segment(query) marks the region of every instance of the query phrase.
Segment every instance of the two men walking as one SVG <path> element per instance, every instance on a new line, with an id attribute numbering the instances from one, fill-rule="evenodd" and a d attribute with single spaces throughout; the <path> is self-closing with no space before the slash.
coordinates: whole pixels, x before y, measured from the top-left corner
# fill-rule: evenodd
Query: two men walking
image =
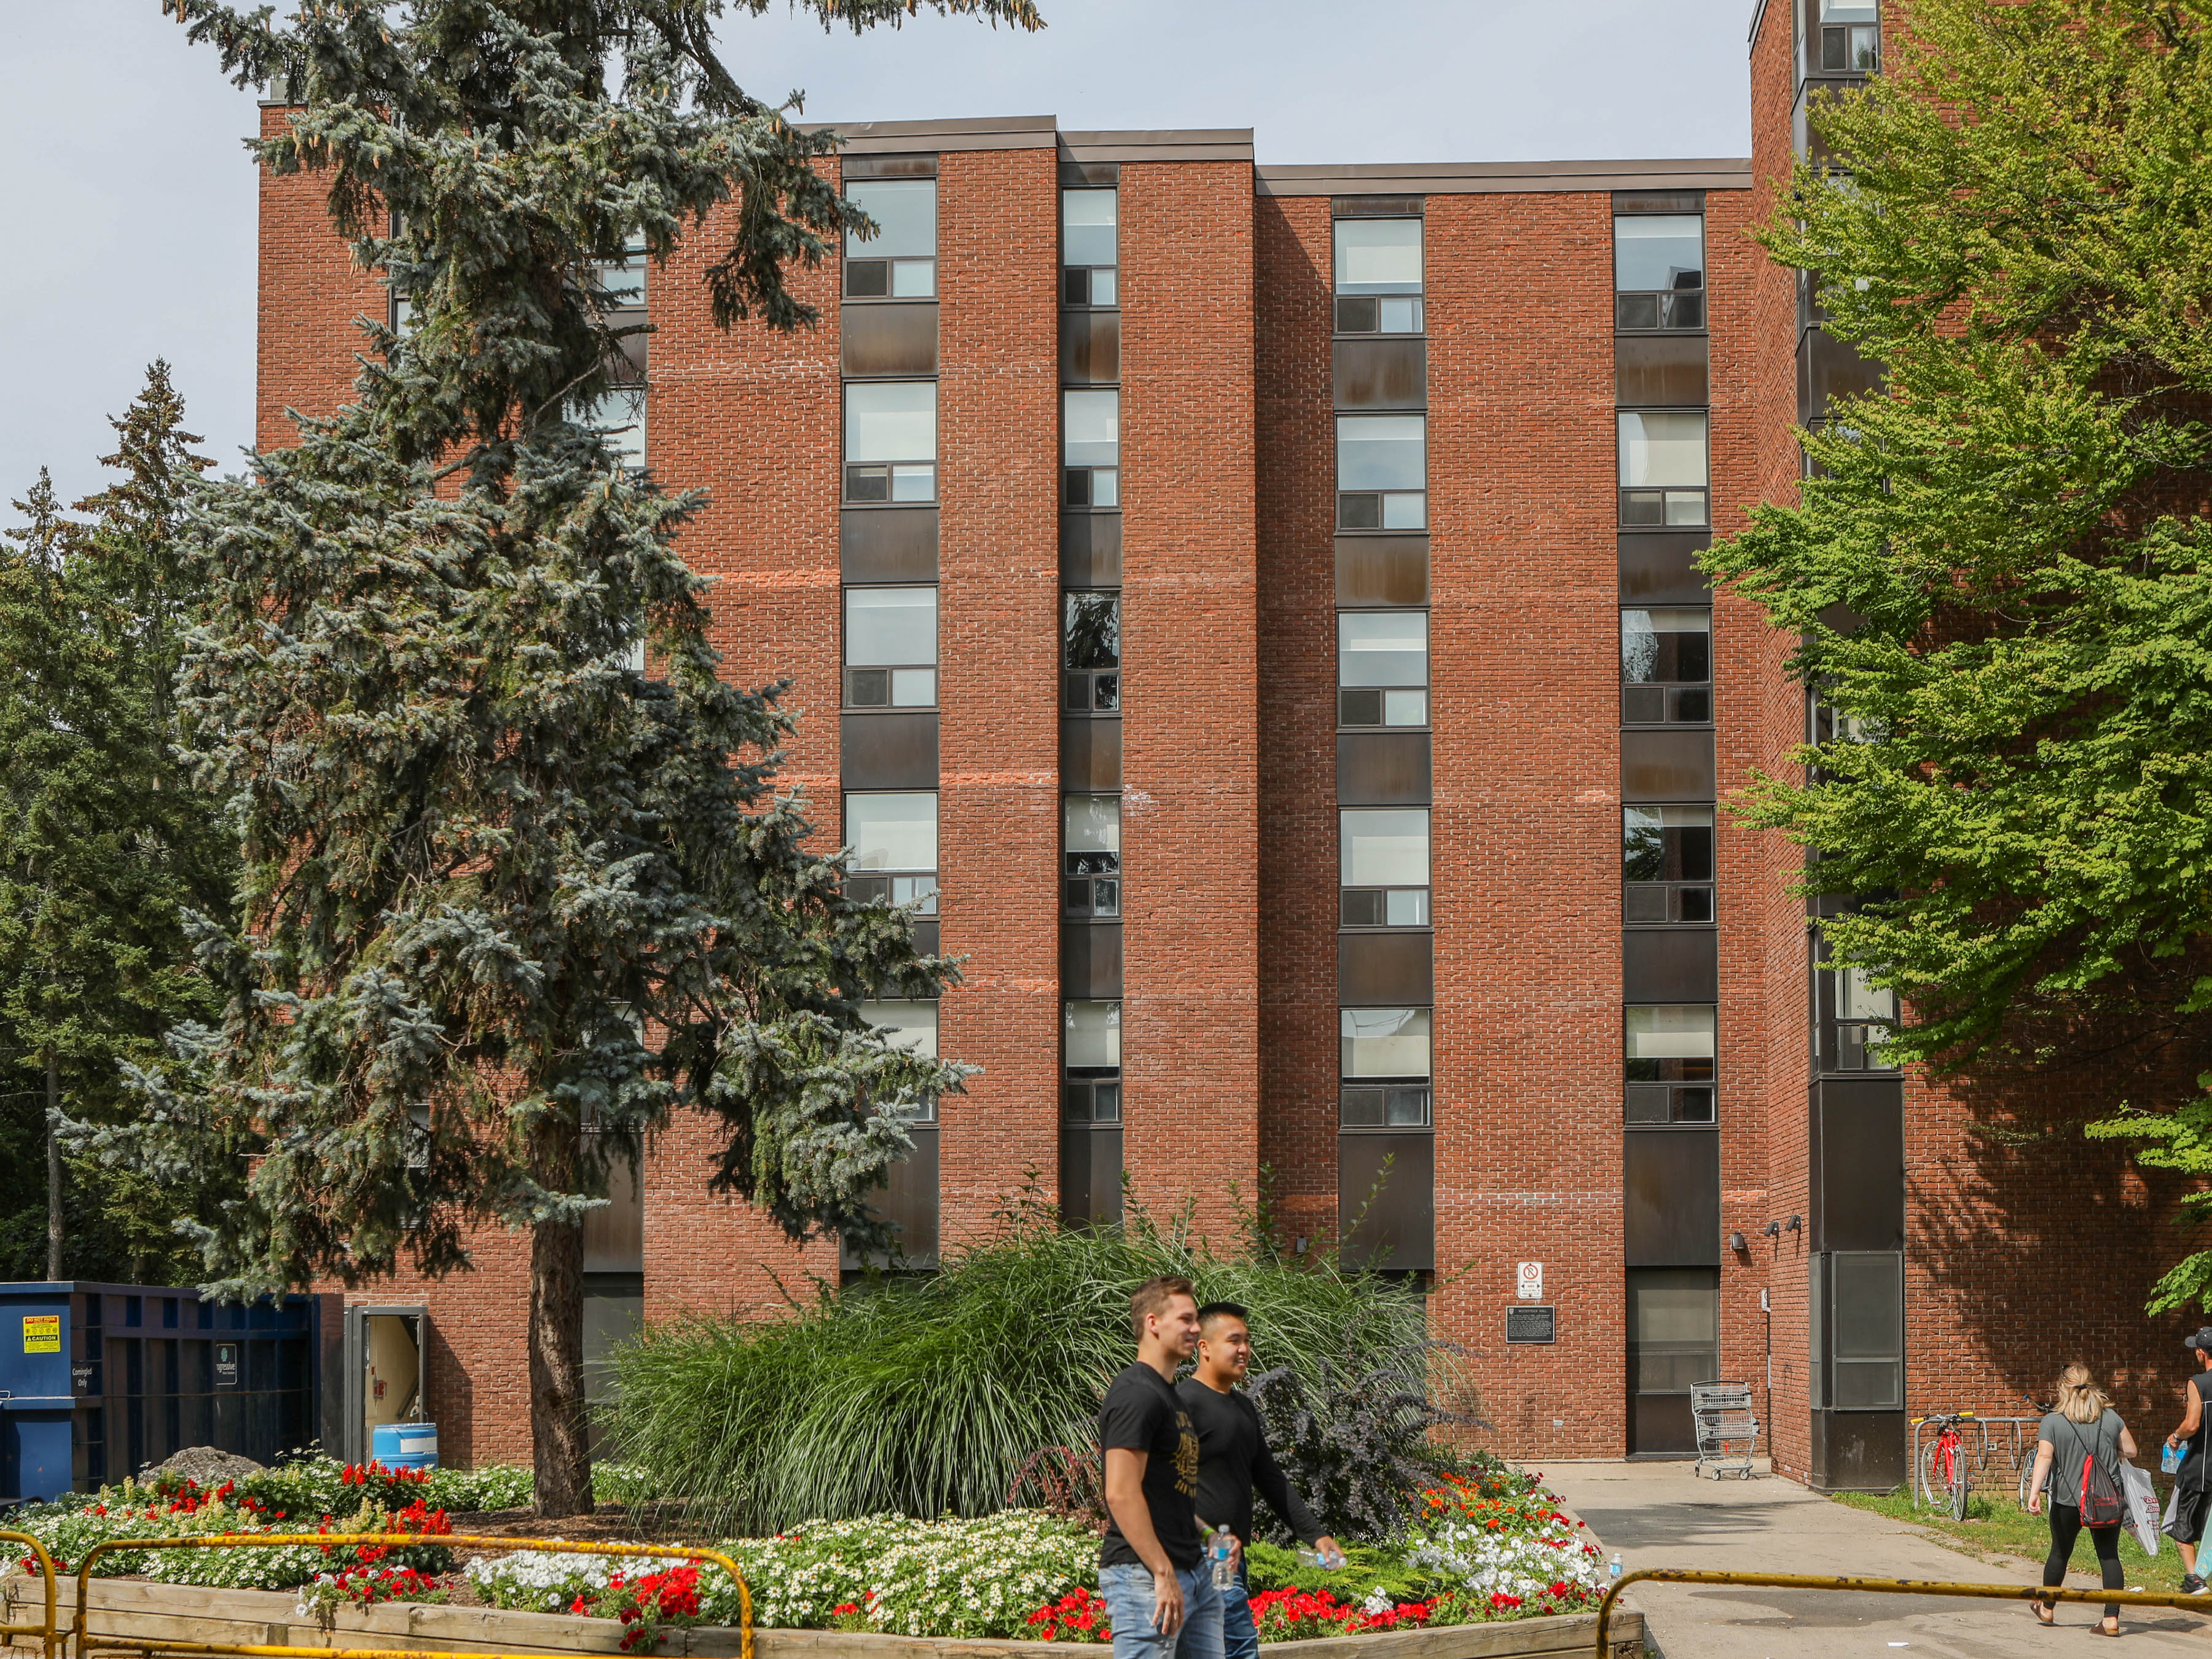
<path id="1" fill-rule="evenodd" d="M 1201 1310 L 1188 1279 L 1162 1275 L 1144 1282 L 1130 1297 L 1137 1360 L 1115 1377 L 1104 1398 L 1099 1427 L 1109 1523 L 1100 1547 L 1100 1587 L 1109 1612 L 1116 1659 L 1252 1659 L 1258 1644 L 1246 1600 L 1243 1550 L 1249 1540 L 1254 1481 L 1287 1525 L 1328 1556 L 1340 1553 L 1293 1492 L 1267 1450 L 1255 1409 L 1235 1389 L 1249 1367 L 1250 1344 L 1248 1316 L 1232 1304 L 1212 1304 Z M 1226 1594 L 1215 1587 L 1203 1534 L 1222 1524 L 1237 1538 L 1236 1580 Z M 1176 1385 L 1176 1372 L 1197 1353 L 1199 1374 Z"/>

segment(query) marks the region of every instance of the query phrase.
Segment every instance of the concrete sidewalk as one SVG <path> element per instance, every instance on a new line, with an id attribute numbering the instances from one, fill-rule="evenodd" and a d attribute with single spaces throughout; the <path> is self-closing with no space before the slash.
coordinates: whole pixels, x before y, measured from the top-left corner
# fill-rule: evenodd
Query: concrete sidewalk
<path id="1" fill-rule="evenodd" d="M 1706 1570 L 2034 1583 L 2040 1563 L 2008 1570 L 1951 1550 L 1917 1528 L 1830 1501 L 1780 1478 L 1698 1480 L 1690 1462 L 1547 1464 L 1544 1480 L 1627 1570 L 1661 1565 Z M 2039 1626 L 2026 1604 L 1751 1588 L 1647 1585 L 1632 1588 L 1625 1599 L 1644 1613 L 1652 1641 L 1668 1659 L 1903 1659 L 1917 1655 L 1999 1659 L 2019 1654 L 2079 1656 L 2098 1636 L 2099 1607 L 2062 1604 L 2056 1629 Z M 2212 1659 L 2212 1623 L 2178 1612 L 2148 1608 L 2123 1610 L 2122 1635 L 2133 1650 Z M 2070 1586 L 2095 1587 L 2094 1560 L 2086 1537 L 2078 1547 Z"/>

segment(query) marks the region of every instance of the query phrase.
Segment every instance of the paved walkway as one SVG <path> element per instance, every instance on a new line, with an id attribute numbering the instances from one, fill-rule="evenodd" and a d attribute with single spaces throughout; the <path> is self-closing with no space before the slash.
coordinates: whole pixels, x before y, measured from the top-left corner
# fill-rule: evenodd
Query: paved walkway
<path id="1" fill-rule="evenodd" d="M 1719 1481 L 1695 1478 L 1691 1463 L 1552 1463 L 1542 1469 L 1547 1484 L 1624 1565 L 2033 1583 L 2040 1564 L 1990 1564 L 1949 1549 L 1917 1528 L 1830 1501 L 1778 1477 Z M 2095 1605 L 2062 1604 L 2056 1629 L 2039 1628 L 2025 1604 L 1768 1589 L 1650 1584 L 1632 1588 L 1626 1599 L 1645 1613 L 1653 1643 L 1668 1659 L 2013 1659 L 2014 1655 L 2083 1656 L 2097 1641 Z M 2125 1651 L 2185 1659 L 2212 1659 L 2212 1622 L 2161 1608 L 2125 1608 L 2122 1617 Z M 2094 1571 L 2073 1573 L 2069 1585 L 2097 1586 Z M 2075 1559 L 2094 1564 L 2085 1538 Z"/>

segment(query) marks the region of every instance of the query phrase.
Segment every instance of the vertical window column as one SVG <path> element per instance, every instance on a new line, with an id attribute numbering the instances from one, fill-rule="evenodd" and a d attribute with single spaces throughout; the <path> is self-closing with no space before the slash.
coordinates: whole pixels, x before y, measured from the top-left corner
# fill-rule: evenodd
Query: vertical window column
<path id="1" fill-rule="evenodd" d="M 1121 860 L 1121 514 L 1118 165 L 1067 161 L 1060 165 L 1060 462 L 1059 493 L 1062 597 L 1059 671 L 1063 840 L 1060 918 L 1060 973 L 1063 1008 L 1060 1193 L 1063 1215 L 1071 1224 L 1107 1226 L 1121 1220 L 1124 1106 L 1121 1055 L 1122 933 L 1127 914 Z"/>
<path id="2" fill-rule="evenodd" d="M 1620 191 L 1613 197 L 1620 586 L 1617 677 L 1621 724 L 1623 978 L 1622 1051 L 1627 1419 L 1632 1454 L 1694 1451 L 1689 1387 L 1716 1374 L 1721 1252 L 1718 1038 L 1727 1012 L 1718 1006 L 1711 601 L 1694 556 L 1711 539 L 1709 368 L 1702 193 L 1694 191 Z"/>
<path id="3" fill-rule="evenodd" d="M 1338 769 L 1338 1230 L 1347 1260 L 1389 1271 L 1422 1272 L 1434 1268 L 1433 960 L 1430 787 L 1431 763 L 1424 202 L 1419 198 L 1347 198 L 1332 203 L 1332 371 L 1335 427 Z"/>
<path id="4" fill-rule="evenodd" d="M 873 223 L 872 231 L 847 233 L 838 315 L 842 376 L 840 683 L 843 841 L 852 851 L 847 891 L 854 900 L 908 910 L 920 950 L 939 951 L 939 732 L 937 158 L 928 155 L 847 155 L 842 191 Z M 892 1171 L 873 1206 L 895 1231 L 894 1253 L 871 1265 L 933 1267 L 937 1261 L 939 1173 L 936 1101 L 878 1103 L 906 1124 L 915 1150 Z M 867 1019 L 924 1053 L 936 1053 L 937 1004 L 883 1000 L 863 1005 Z M 865 1265 L 848 1243 L 842 1258 L 848 1271 Z"/>

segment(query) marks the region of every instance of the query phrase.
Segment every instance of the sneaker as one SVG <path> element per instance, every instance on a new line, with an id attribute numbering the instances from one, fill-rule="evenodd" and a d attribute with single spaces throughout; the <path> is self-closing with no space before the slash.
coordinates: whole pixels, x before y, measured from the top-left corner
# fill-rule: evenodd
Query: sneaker
<path id="1" fill-rule="evenodd" d="M 2203 1577 L 2191 1573 L 2184 1576 L 2179 1583 L 2179 1593 L 2189 1595 L 2203 1595 L 2207 1587 L 2206 1581 Z"/>

